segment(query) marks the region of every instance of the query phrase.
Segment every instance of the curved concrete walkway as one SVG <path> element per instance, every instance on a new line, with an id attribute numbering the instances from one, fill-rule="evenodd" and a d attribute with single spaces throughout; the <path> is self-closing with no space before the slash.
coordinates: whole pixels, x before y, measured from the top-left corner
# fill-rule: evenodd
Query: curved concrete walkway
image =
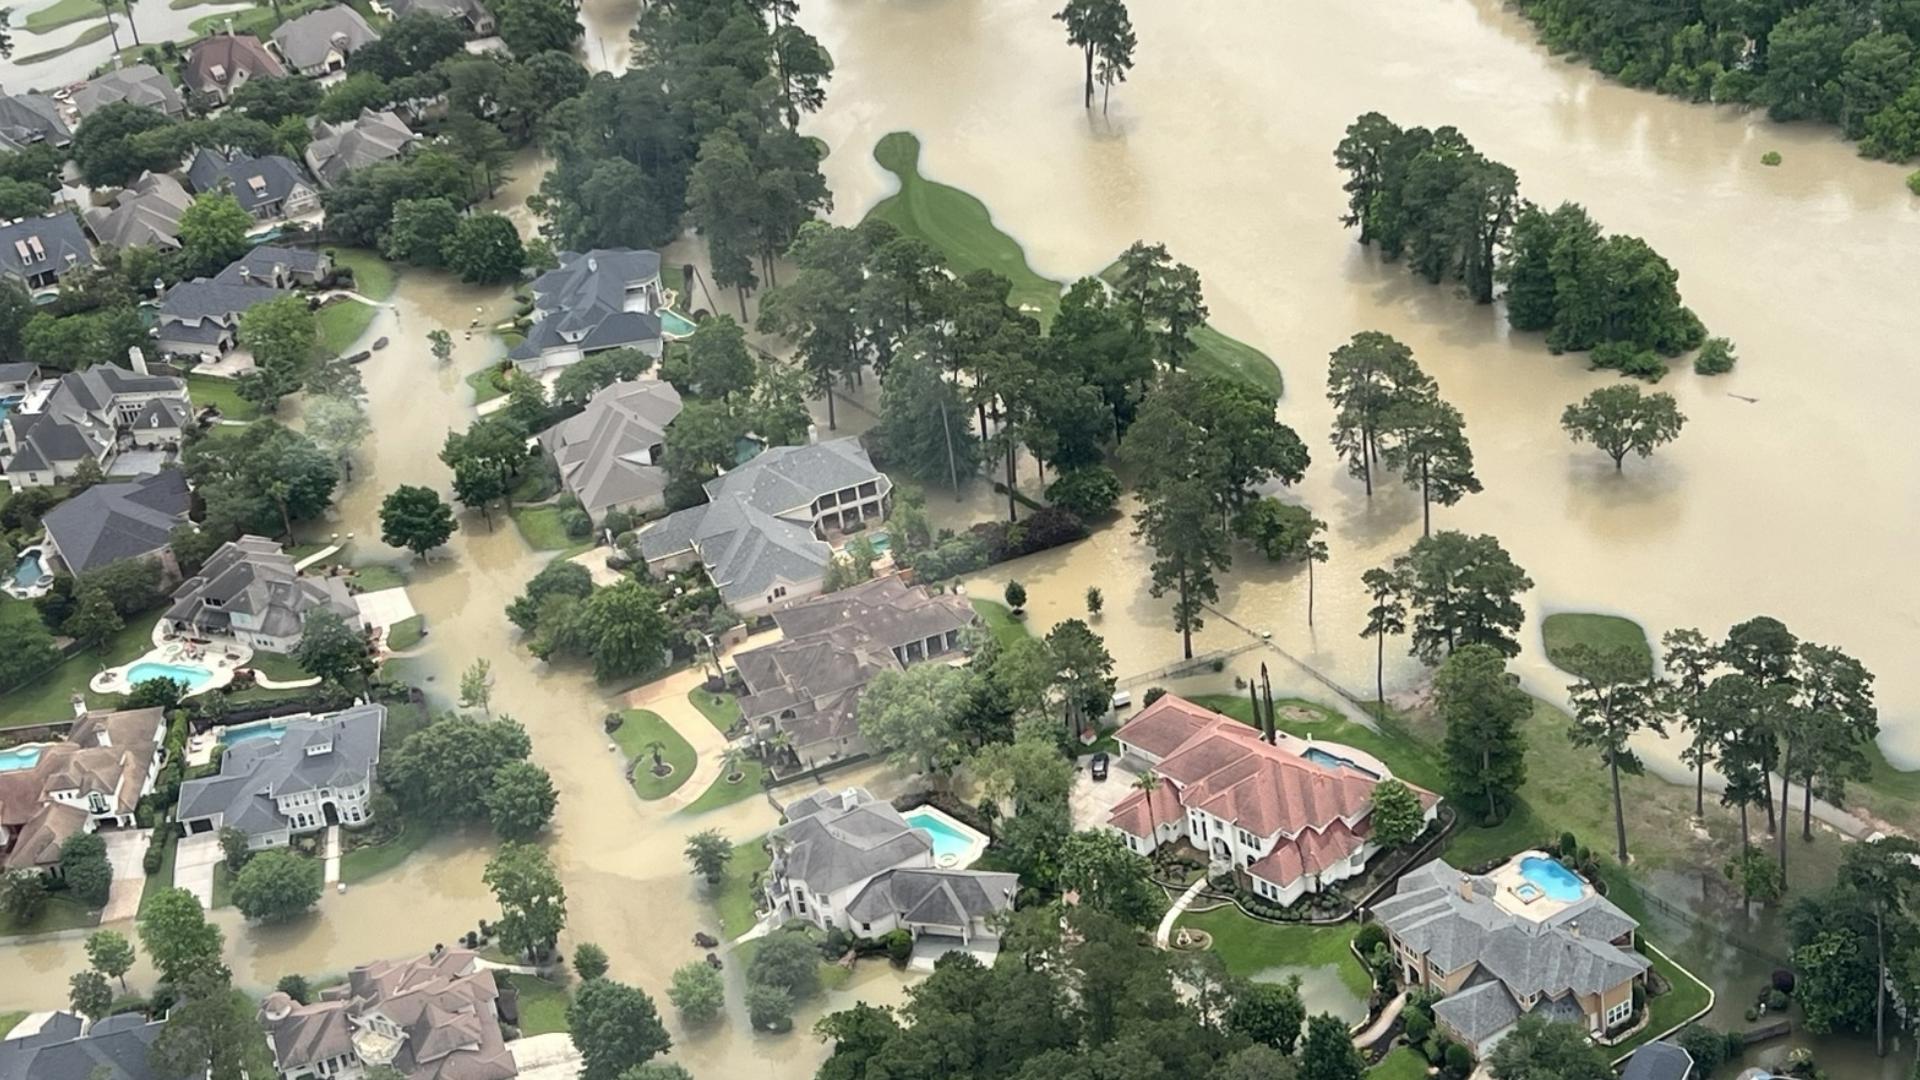
<path id="1" fill-rule="evenodd" d="M 671 811 L 678 811 L 696 800 L 720 777 L 723 758 L 728 745 L 726 738 L 687 698 L 692 690 L 704 684 L 705 674 L 697 667 L 680 671 L 630 692 L 624 701 L 627 707 L 645 709 L 662 717 L 691 745 L 697 756 L 696 764 L 688 780 L 661 802 Z"/>
<path id="2" fill-rule="evenodd" d="M 1171 932 L 1179 916 L 1184 913 L 1193 901 L 1207 885 L 1208 878 L 1203 874 L 1175 902 L 1164 915 L 1156 931 L 1155 942 L 1157 946 L 1164 949 L 1169 947 Z"/>
<path id="3" fill-rule="evenodd" d="M 1353 1041 L 1356 1048 L 1363 1049 L 1378 1041 L 1387 1031 L 1403 1010 L 1408 1000 L 1408 992 L 1403 990 L 1384 1007 L 1377 1018 L 1362 1031 L 1353 1036 Z"/>

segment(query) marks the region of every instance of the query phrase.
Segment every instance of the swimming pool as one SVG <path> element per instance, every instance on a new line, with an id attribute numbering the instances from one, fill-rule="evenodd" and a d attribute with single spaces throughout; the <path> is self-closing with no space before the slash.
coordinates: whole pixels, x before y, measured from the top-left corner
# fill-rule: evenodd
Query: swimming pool
<path id="1" fill-rule="evenodd" d="M 218 740 L 225 746 L 232 746 L 238 743 L 257 739 L 268 738 L 277 740 L 283 736 L 286 729 L 286 722 L 282 720 L 265 720 L 223 728 Z"/>
<path id="2" fill-rule="evenodd" d="M 942 865 L 964 857 L 973 846 L 972 838 L 959 831 L 938 815 L 921 809 L 902 816 L 917 831 L 927 834 L 932 842 L 936 862 Z"/>
<path id="3" fill-rule="evenodd" d="M 167 679 L 185 683 L 189 692 L 199 689 L 214 679 L 214 672 L 202 666 L 152 661 L 141 661 L 132 665 L 127 671 L 125 677 L 128 686 L 138 686 L 141 682 L 158 679 Z"/>
<path id="4" fill-rule="evenodd" d="M 1330 753 L 1317 747 L 1310 747 L 1303 751 L 1301 756 L 1329 768 L 1346 768 L 1375 779 L 1379 779 L 1379 775 L 1373 771 L 1358 765 L 1350 760 Z"/>
<path id="5" fill-rule="evenodd" d="M 1542 856 L 1529 856 L 1521 859 L 1520 870 L 1522 877 L 1540 889 L 1553 901 L 1570 902 L 1578 900 L 1585 894 L 1586 884 L 1579 876 L 1553 859 Z"/>
<path id="6" fill-rule="evenodd" d="M 31 768 L 36 764 L 42 753 L 41 747 L 36 745 L 16 747 L 0 752 L 0 772 L 8 772 Z"/>
<path id="7" fill-rule="evenodd" d="M 23 590 L 32 588 L 42 583 L 49 575 L 42 561 L 40 547 L 30 547 L 19 553 L 11 577 L 12 582 L 15 587 Z"/>
<path id="8" fill-rule="evenodd" d="M 696 325 L 690 320 L 676 312 L 666 309 L 658 312 L 662 326 L 662 332 L 666 337 L 679 338 L 690 336 L 696 329 Z"/>
<path id="9" fill-rule="evenodd" d="M 23 397 L 16 395 L 12 396 L 0 397 L 0 421 L 4 421 L 5 417 L 15 408 L 19 405 Z"/>
<path id="10" fill-rule="evenodd" d="M 876 555 L 885 554 L 890 548 L 890 535 L 885 532 L 878 532 L 870 534 L 867 538 L 870 546 Z"/>

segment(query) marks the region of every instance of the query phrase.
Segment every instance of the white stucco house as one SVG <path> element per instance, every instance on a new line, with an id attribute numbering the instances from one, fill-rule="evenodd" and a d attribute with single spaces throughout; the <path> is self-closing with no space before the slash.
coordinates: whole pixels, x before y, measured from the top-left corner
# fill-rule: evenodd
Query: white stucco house
<path id="1" fill-rule="evenodd" d="M 373 786 L 386 710 L 382 705 L 368 703 L 330 714 L 277 720 L 260 734 L 234 741 L 223 750 L 218 775 L 181 784 L 178 817 L 183 832 L 190 835 L 236 828 L 247 835 L 250 849 L 285 847 L 294 835 L 318 831 L 332 825 L 358 826 L 370 822 Z"/>
<path id="2" fill-rule="evenodd" d="M 340 577 L 308 577 L 298 573 L 278 542 L 248 534 L 221 546 L 202 566 L 200 570 L 177 588 L 164 620 L 170 633 L 183 637 L 236 642 L 275 653 L 289 654 L 303 638 L 306 616 L 317 610 L 330 610 L 350 626 L 360 626 L 359 603 Z"/>

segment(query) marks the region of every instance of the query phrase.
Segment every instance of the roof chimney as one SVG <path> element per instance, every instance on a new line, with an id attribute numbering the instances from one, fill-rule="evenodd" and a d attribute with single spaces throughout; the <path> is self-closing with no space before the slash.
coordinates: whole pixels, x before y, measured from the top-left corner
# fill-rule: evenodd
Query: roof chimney
<path id="1" fill-rule="evenodd" d="M 128 346 L 128 357 L 132 370 L 141 375 L 145 376 L 150 374 L 148 364 L 143 352 L 139 346 Z"/>
<path id="2" fill-rule="evenodd" d="M 1261 679 L 1263 694 L 1265 701 L 1265 718 L 1264 723 L 1265 741 L 1272 745 L 1277 745 L 1275 712 L 1271 692 L 1271 687 L 1266 664 L 1262 661 L 1261 668 Z"/>
<path id="3" fill-rule="evenodd" d="M 1463 901 L 1470 902 L 1474 901 L 1474 895 L 1471 880 L 1467 875 L 1461 875 L 1458 880 L 1458 887 L 1459 893 Z"/>
<path id="4" fill-rule="evenodd" d="M 809 445 L 815 444 L 819 441 L 817 424 L 809 424 L 807 430 L 807 441 Z"/>

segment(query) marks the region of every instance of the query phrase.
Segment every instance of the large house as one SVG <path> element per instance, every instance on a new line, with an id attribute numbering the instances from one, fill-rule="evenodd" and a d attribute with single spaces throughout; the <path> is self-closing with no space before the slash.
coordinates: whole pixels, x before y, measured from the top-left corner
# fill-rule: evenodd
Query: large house
<path id="1" fill-rule="evenodd" d="M 278 542 L 250 534 L 221 546 L 193 576 L 180 585 L 164 618 L 176 635 L 216 640 L 231 640 L 271 652 L 288 654 L 300 643 L 307 615 L 320 610 L 332 611 L 352 627 L 361 621 L 357 603 L 341 578 L 300 576 Z"/>
<path id="2" fill-rule="evenodd" d="M 311 120 L 312 138 L 305 152 L 305 160 L 309 169 L 323 187 L 333 186 L 354 170 L 398 158 L 418 137 L 393 111 L 364 108 L 356 119 L 332 125 L 317 119 Z"/>
<path id="3" fill-rule="evenodd" d="M 848 438 L 800 446 L 770 448 L 738 468 L 704 484 L 709 503 L 676 512 L 640 530 L 637 541 L 651 571 L 659 574 L 701 563 L 727 603 L 742 614 L 754 614 L 819 593 L 834 555 L 827 538 L 836 532 L 884 518 L 891 506 L 892 481 L 875 467 L 856 439 Z"/>
<path id="4" fill-rule="evenodd" d="M 361 47 L 378 39 L 379 35 L 358 12 L 344 4 L 320 9 L 282 23 L 271 33 L 271 46 L 290 68 L 302 75 L 317 78 L 344 71 L 349 56 Z"/>
<path id="5" fill-rule="evenodd" d="M 105 827 L 130 827 L 136 825 L 136 806 L 153 789 L 163 751 L 166 721 L 162 708 L 88 713 L 76 720 L 64 741 L 13 748 L 4 759 L 12 767 L 0 772 L 0 844 L 6 871 L 48 869 L 57 864 L 62 846 L 73 836 Z"/>
<path id="6" fill-rule="evenodd" d="M 90 1023 L 74 1012 L 61 1011 L 28 1015 L 0 1040 L 0 1078 L 7 1080 L 170 1080 L 149 1064 L 149 1054 L 167 1025 L 165 1019 L 148 1019 L 141 1011 L 112 1015 Z"/>
<path id="7" fill-rule="evenodd" d="M 279 289 L 321 286 L 331 278 L 333 270 L 330 254 L 319 250 L 284 247 L 264 244 L 254 248 L 222 269 L 212 280 L 221 284 L 236 285 L 263 285 Z"/>
<path id="8" fill-rule="evenodd" d="M 1106 823 L 1142 856 L 1163 845 L 1185 840 L 1218 864 L 1226 864 L 1244 885 L 1266 902 L 1285 905 L 1360 873 L 1379 846 L 1371 840 L 1372 794 L 1377 784 L 1391 775 L 1379 761 L 1350 748 L 1252 728 L 1174 695 L 1165 695 L 1115 732 L 1125 762 L 1149 768 L 1164 782 L 1154 789 L 1134 792 L 1115 804 Z M 1430 821 L 1440 798 L 1414 786 Z"/>
<path id="9" fill-rule="evenodd" d="M 936 867 L 932 840 L 927 833 L 912 826 L 890 805 L 858 787 L 810 794 L 786 806 L 786 822 L 769 835 L 774 857 L 765 888 L 768 901 L 777 915 L 805 920 L 821 928 L 836 927 L 863 937 L 877 937 L 897 929 L 959 940 L 960 944 L 987 943 L 998 938 L 990 923 L 993 916 L 1012 907 L 1019 883 L 1016 874 Z"/>
<path id="10" fill-rule="evenodd" d="M 682 410 L 679 391 L 664 381 L 648 379 L 612 383 L 591 396 L 582 411 L 539 434 L 539 443 L 555 464 L 562 482 L 596 523 L 613 509 L 641 512 L 662 509 L 667 478 L 661 463 L 666 430 Z"/>
<path id="11" fill-rule="evenodd" d="M 509 356 L 521 371 L 533 375 L 575 363 L 589 354 L 619 348 L 637 348 L 657 358 L 662 354 L 663 342 L 659 312 L 664 305 L 658 253 L 649 250 L 598 249 L 582 254 L 568 251 L 560 255 L 560 266 L 534 280 L 534 320 L 523 342 L 510 349 Z"/>
<path id="12" fill-rule="evenodd" d="M 71 477 L 84 461 L 91 460 L 111 474 L 119 454 L 128 446 L 153 449 L 177 448 L 193 421 L 192 405 L 184 379 L 150 374 L 136 349 L 133 370 L 102 364 L 64 375 L 51 386 L 45 384 L 5 418 L 6 478 L 15 488 L 59 483 Z"/>
<path id="13" fill-rule="evenodd" d="M 82 119 L 108 104 L 123 102 L 152 109 L 172 118 L 182 117 L 186 110 L 185 99 L 166 75 L 149 64 L 136 63 L 90 80 L 73 92 L 71 99 L 73 106 Z"/>
<path id="14" fill-rule="evenodd" d="M 495 18 L 481 0 L 384 0 L 373 0 L 373 8 L 396 19 L 419 11 L 454 19 L 470 37 L 483 37 L 495 34 Z"/>
<path id="15" fill-rule="evenodd" d="M 187 521 L 192 497 L 182 471 L 170 468 L 130 482 L 97 484 L 48 510 L 42 520 L 53 556 L 72 574 L 77 575 L 131 558 L 159 558 L 170 577 L 179 573 L 169 547 L 172 531 Z"/>
<path id="16" fill-rule="evenodd" d="M 782 641 L 738 654 L 733 659 L 748 692 L 740 699 L 741 712 L 755 738 L 763 742 L 785 733 L 796 761 L 821 763 L 867 752 L 857 728 L 857 704 L 866 684 L 877 675 L 929 660 L 955 661 L 964 658 L 963 633 L 978 620 L 966 598 L 950 594 L 930 596 L 924 588 L 908 587 L 898 575 L 890 575 L 775 611 Z"/>
<path id="17" fill-rule="evenodd" d="M 188 183 L 196 193 L 227 191 L 258 222 L 266 223 L 307 214 L 320 209 L 319 189 L 300 164 L 280 155 L 266 155 L 257 159 L 237 150 L 230 156 L 217 150 L 202 148 L 197 150 L 187 169 Z"/>
<path id="18" fill-rule="evenodd" d="M 1370 914 L 1387 932 L 1404 986 L 1427 985 L 1447 995 L 1433 1006 L 1437 1024 L 1483 1059 L 1523 1016 L 1536 1013 L 1579 1025 L 1596 1037 L 1620 1029 L 1632 1019 L 1635 986 L 1643 983 L 1650 964 L 1635 948 L 1636 921 L 1548 856 L 1530 852 L 1487 875 L 1468 875 L 1438 860 L 1403 875 L 1393 896 L 1376 904 Z"/>
<path id="19" fill-rule="evenodd" d="M 499 990 L 492 970 L 473 951 L 436 946 L 432 952 L 403 961 L 382 961 L 352 969 L 345 984 L 326 988 L 313 1003 L 302 1005 L 279 991 L 264 998 L 259 1013 L 281 1080 L 350 1080 L 377 1066 L 390 1067 L 409 1080 L 506 1080 L 517 1075 L 516 1061 L 504 1041 Z"/>
<path id="20" fill-rule="evenodd" d="M 95 241 L 123 250 L 130 247 L 146 246 L 168 251 L 180 248 L 179 223 L 193 198 L 179 182 L 169 174 L 148 172 L 117 194 L 111 207 L 93 207 L 83 212 L 85 224 Z"/>
<path id="21" fill-rule="evenodd" d="M 77 217 L 69 212 L 57 212 L 42 217 L 26 218 L 0 226 L 0 276 L 15 281 L 31 292 L 55 287 L 64 275 L 93 266 L 92 249 Z"/>
<path id="22" fill-rule="evenodd" d="M 154 335 L 157 347 L 164 353 L 213 359 L 225 354 L 236 343 L 241 317 L 253 306 L 287 295 L 287 290 L 296 286 L 317 286 L 332 277 L 331 257 L 320 251 L 261 245 L 230 264 L 213 277 L 180 282 L 168 289 L 161 299 Z"/>
<path id="23" fill-rule="evenodd" d="M 22 399 L 34 391 L 41 383 L 41 374 L 36 364 L 24 362 L 0 363 L 0 399 L 8 399 L 10 404 L 16 403 L 10 399 Z"/>
<path id="24" fill-rule="evenodd" d="M 330 714 L 277 721 L 278 730 L 269 735 L 235 741 L 223 750 L 218 774 L 181 784 L 177 816 L 183 832 L 190 835 L 234 828 L 246 834 L 251 850 L 286 846 L 294 835 L 316 832 L 334 825 L 357 826 L 372 820 L 372 791 L 386 711 L 383 705 L 368 703 Z"/>
<path id="25" fill-rule="evenodd" d="M 71 141 L 71 131 L 56 102 L 51 98 L 35 93 L 0 95 L 0 150 L 16 151 L 32 144 L 45 142 L 57 147 L 67 146 Z"/>
<path id="26" fill-rule="evenodd" d="M 209 95 L 224 103 L 244 84 L 254 78 L 273 78 L 287 76 L 287 68 L 256 36 L 232 33 L 230 26 L 225 32 L 213 34 L 196 42 L 186 51 L 181 68 L 183 83 L 196 92 Z"/>

